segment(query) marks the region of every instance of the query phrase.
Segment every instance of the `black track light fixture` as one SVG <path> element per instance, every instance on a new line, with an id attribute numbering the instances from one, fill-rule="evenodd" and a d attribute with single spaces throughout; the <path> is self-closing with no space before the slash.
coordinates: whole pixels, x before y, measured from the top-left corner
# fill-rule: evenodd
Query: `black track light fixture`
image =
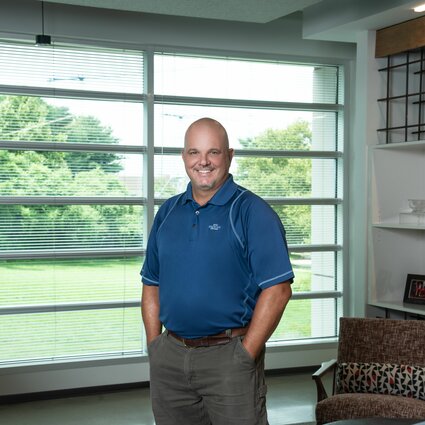
<path id="1" fill-rule="evenodd" d="M 44 32 L 44 1 L 41 1 L 42 29 L 42 34 L 40 34 L 36 35 L 35 39 L 35 43 L 37 46 L 50 45 L 51 43 L 51 36 L 49 35 L 45 35 Z"/>

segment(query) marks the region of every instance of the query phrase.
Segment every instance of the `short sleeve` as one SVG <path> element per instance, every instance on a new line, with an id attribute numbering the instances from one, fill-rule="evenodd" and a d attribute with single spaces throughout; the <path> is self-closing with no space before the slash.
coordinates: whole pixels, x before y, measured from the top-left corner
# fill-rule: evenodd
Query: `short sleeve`
<path id="1" fill-rule="evenodd" d="M 248 213 L 246 219 L 246 247 L 248 254 L 249 266 L 254 280 L 258 286 L 262 289 L 284 282 L 291 281 L 294 277 L 293 269 L 290 262 L 285 232 L 284 227 L 279 217 L 271 207 L 259 197 L 249 204 Z"/>
<path id="2" fill-rule="evenodd" d="M 148 240 L 144 264 L 140 273 L 142 281 L 145 285 L 153 286 L 159 286 L 160 277 L 160 269 L 157 236 L 159 230 L 166 219 L 178 202 L 183 194 L 180 194 L 168 199 L 159 209 L 155 217 L 154 221 Z"/>
<path id="3" fill-rule="evenodd" d="M 159 223 L 159 217 L 158 214 L 155 218 L 149 237 L 147 247 L 144 264 L 140 273 L 142 281 L 145 285 L 152 286 L 152 285 L 159 286 L 159 264 L 158 257 L 157 234 Z"/>

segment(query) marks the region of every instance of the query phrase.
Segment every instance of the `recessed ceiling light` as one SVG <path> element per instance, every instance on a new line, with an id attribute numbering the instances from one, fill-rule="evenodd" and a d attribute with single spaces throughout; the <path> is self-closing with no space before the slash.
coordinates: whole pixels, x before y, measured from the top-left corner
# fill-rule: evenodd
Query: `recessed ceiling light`
<path id="1" fill-rule="evenodd" d="M 414 8 L 413 10 L 418 13 L 423 12 L 425 11 L 425 4 L 421 4 L 423 5 L 420 5 Z"/>

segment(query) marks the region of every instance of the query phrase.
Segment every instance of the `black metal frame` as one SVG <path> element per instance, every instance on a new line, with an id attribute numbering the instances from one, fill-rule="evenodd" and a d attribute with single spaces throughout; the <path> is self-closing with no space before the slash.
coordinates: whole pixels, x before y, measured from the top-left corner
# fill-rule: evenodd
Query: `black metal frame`
<path id="1" fill-rule="evenodd" d="M 407 276 L 405 289 L 403 301 L 405 303 L 409 303 L 425 305 L 425 275 L 412 274 L 408 274 Z"/>
<path id="2" fill-rule="evenodd" d="M 422 121 L 423 108 L 422 106 L 425 101 L 425 95 L 423 78 L 425 73 L 425 47 L 395 55 L 391 55 L 386 58 L 387 62 L 386 66 L 377 71 L 386 73 L 386 93 L 385 97 L 377 99 L 380 102 L 385 102 L 385 121 L 384 126 L 376 131 L 385 133 L 385 144 L 392 143 L 389 136 L 394 132 L 403 130 L 404 134 L 404 139 L 399 142 L 409 142 L 409 135 L 417 135 L 417 140 L 421 140 L 422 134 L 425 133 L 425 122 Z M 404 69 L 405 77 L 405 93 L 391 97 L 392 81 L 392 71 Z M 396 102 L 404 99 L 404 125 L 392 125 L 390 115 L 392 102 Z M 409 125 L 409 108 L 413 105 L 417 105 L 417 121 Z M 419 78 L 417 90 L 409 92 L 409 86 L 412 75 L 419 75 Z M 405 55 L 405 59 L 402 63 L 392 64 L 395 58 L 400 58 L 401 55 Z M 419 64 L 419 70 L 411 72 L 411 67 L 416 64 Z M 412 54 L 417 54 L 421 54 L 419 59 L 412 59 Z"/>

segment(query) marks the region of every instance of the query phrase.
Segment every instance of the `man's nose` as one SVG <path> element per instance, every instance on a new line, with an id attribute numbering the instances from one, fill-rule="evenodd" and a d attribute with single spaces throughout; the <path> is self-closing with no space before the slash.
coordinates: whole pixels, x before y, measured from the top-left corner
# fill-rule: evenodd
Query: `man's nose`
<path id="1" fill-rule="evenodd" d="M 200 164 L 203 165 L 207 165 L 209 163 L 209 159 L 208 154 L 201 154 L 200 159 Z"/>

